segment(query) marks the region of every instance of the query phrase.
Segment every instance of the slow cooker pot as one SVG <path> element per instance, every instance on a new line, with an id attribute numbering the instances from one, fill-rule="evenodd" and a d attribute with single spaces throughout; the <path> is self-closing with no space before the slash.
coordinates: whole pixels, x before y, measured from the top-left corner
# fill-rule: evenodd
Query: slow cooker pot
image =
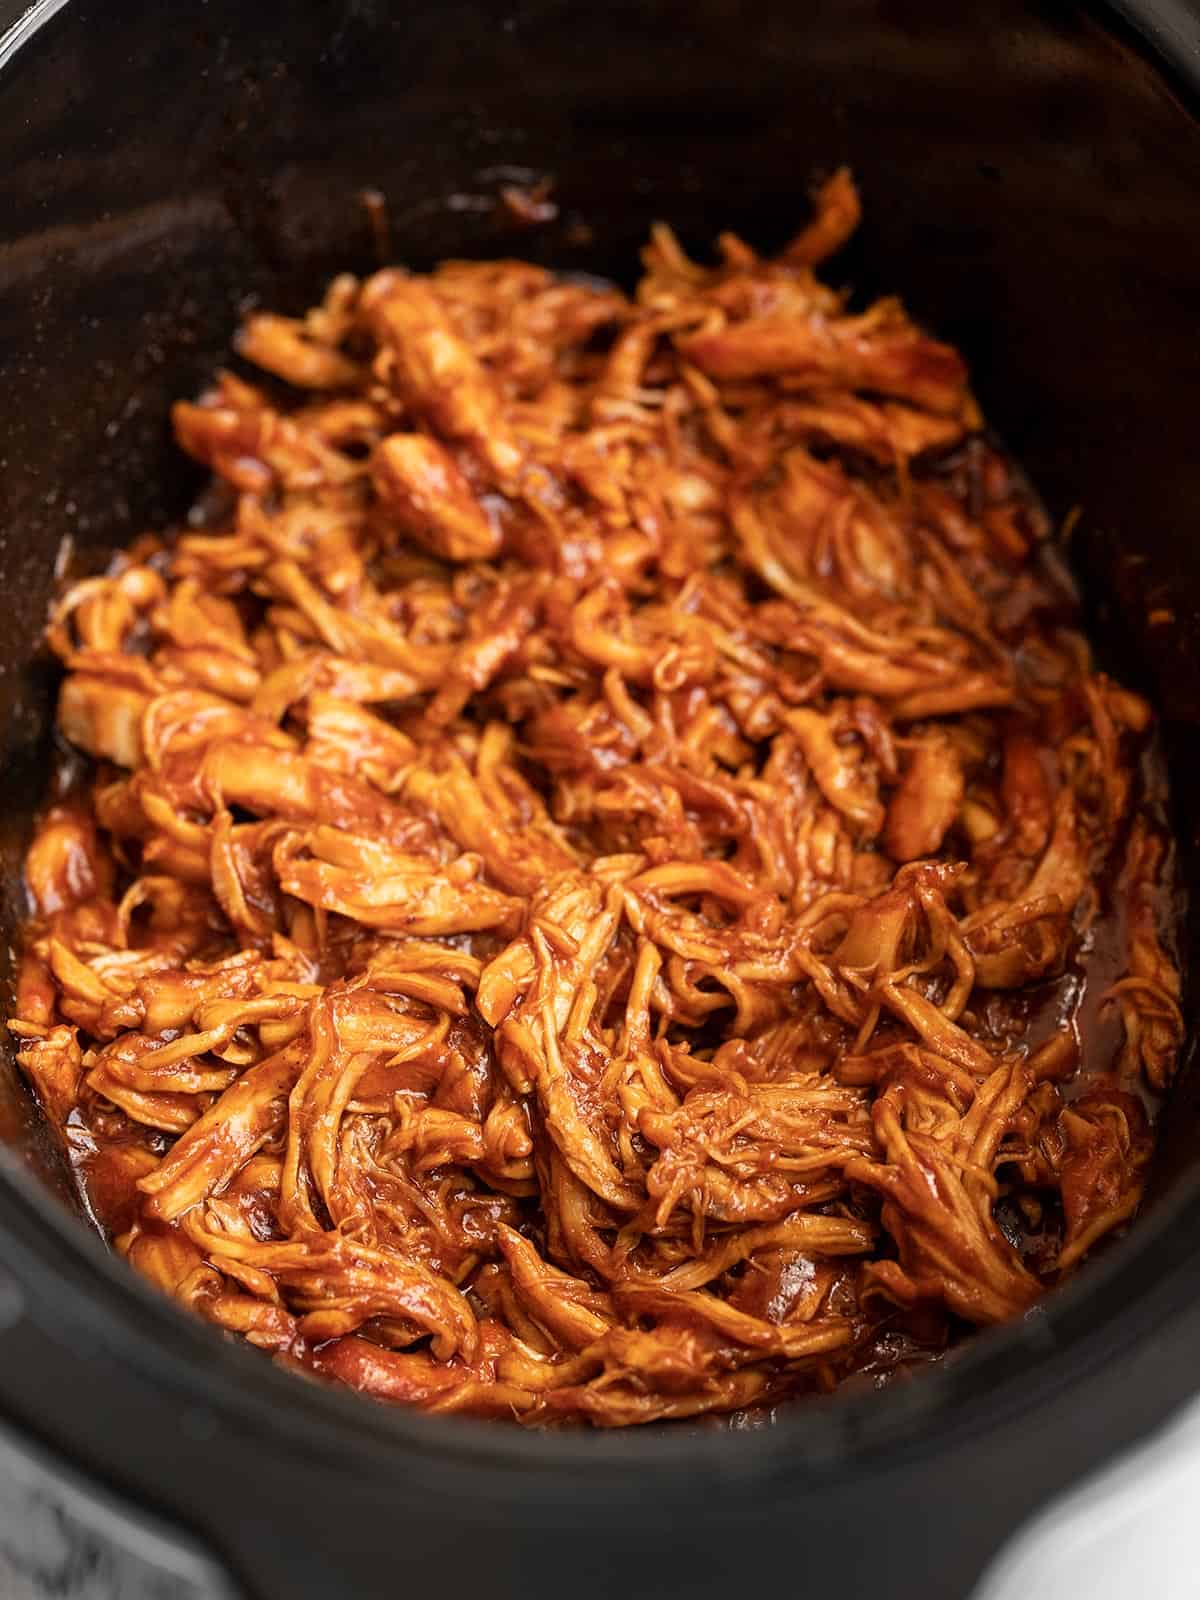
<path id="1" fill-rule="evenodd" d="M 197 480 L 169 445 L 166 410 L 218 364 L 246 296 L 300 310 L 335 269 L 373 267 L 380 248 L 419 268 L 447 255 L 522 254 L 566 270 L 625 276 L 652 220 L 666 216 L 696 250 L 727 226 L 768 247 L 796 227 L 812 176 L 848 161 L 865 191 L 866 225 L 839 270 L 858 292 L 890 288 L 969 354 L 983 404 L 1058 515 L 1083 508 L 1071 552 L 1103 651 L 1158 703 L 1172 773 L 1184 881 L 1200 882 L 1200 549 L 1191 533 L 1200 491 L 1194 435 L 1200 129 L 1187 108 L 1200 51 L 1200 21 L 1183 6 L 900 0 L 610 0 L 438 0 L 256 0 L 40 0 L 0 42 L 0 727 L 3 950 L 23 916 L 20 859 L 50 759 L 54 680 L 37 638 L 62 570 L 84 571 L 145 526 L 183 513 Z M 792 1594 L 961 1597 L 1011 1531 L 1079 1476 L 1147 1434 L 1200 1385 L 1200 1073 L 1186 1067 L 1170 1105 L 1155 1191 L 1130 1236 L 1020 1323 L 979 1338 L 918 1382 L 801 1405 L 765 1428 L 545 1434 L 409 1415 L 299 1381 L 173 1308 L 109 1257 L 81 1217 L 5 1043 L 0 1055 L 0 1551 L 30 1595 L 318 1597 L 474 1593 L 550 1596 Z M 523 231 L 496 198 L 501 184 L 553 177 L 557 217 Z"/>

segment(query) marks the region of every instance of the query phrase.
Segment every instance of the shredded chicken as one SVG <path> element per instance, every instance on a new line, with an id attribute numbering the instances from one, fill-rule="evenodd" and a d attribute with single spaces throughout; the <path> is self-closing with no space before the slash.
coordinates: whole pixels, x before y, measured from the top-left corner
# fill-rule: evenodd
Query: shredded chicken
<path id="1" fill-rule="evenodd" d="M 23 1065 L 114 1248 L 182 1304 L 289 1363 L 395 1403 L 531 1423 L 627 1424 L 758 1407 L 865 1372 L 879 1379 L 936 1355 L 967 1328 L 1018 1315 L 1135 1211 L 1182 1034 L 1171 908 L 1172 858 L 1148 764 L 1149 708 L 1094 669 L 1038 502 L 983 429 L 962 360 L 889 300 L 855 310 L 813 272 L 855 229 L 860 201 L 845 171 L 818 191 L 813 221 L 773 260 L 724 235 L 718 266 L 697 265 L 659 228 L 635 296 L 510 260 L 338 279 L 306 318 L 250 315 L 236 345 L 245 366 L 173 413 L 179 444 L 214 473 L 202 513 L 67 590 L 48 632 L 65 667 L 59 726 L 92 765 L 60 788 L 28 853 L 29 923 L 15 1020 Z"/>

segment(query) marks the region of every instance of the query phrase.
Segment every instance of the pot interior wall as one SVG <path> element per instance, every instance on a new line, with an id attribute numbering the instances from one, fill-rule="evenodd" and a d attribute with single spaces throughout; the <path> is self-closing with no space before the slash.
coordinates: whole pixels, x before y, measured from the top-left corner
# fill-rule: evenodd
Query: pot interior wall
<path id="1" fill-rule="evenodd" d="M 699 253 L 726 226 L 769 248 L 802 221 L 811 179 L 847 161 L 864 190 L 866 224 L 837 271 L 859 296 L 888 288 L 969 355 L 983 404 L 1058 516 L 1084 509 L 1072 556 L 1108 659 L 1151 693 L 1162 711 L 1180 819 L 1189 817 L 1200 780 L 1193 731 L 1200 716 L 1200 549 L 1188 533 L 1200 489 L 1186 370 L 1194 304 L 1200 130 L 1135 49 L 1077 6 L 860 0 L 742 7 L 733 0 L 626 0 L 590 8 L 562 0 L 447 0 L 423 7 L 351 0 L 179 3 L 167 28 L 154 0 L 72 0 L 0 75 L 5 160 L 0 170 L 0 343 L 5 415 L 0 484 L 0 575 L 9 615 L 0 643 L 0 759 L 6 780 L 0 828 L 0 923 L 9 939 L 22 913 L 20 858 L 48 764 L 54 673 L 35 645 L 60 570 L 85 571 L 144 526 L 183 513 L 197 479 L 169 444 L 168 402 L 196 390 L 221 358 L 246 297 L 300 310 L 334 271 L 378 263 L 363 189 L 385 196 L 392 258 L 423 268 L 444 256 L 512 254 L 629 281 L 650 223 L 665 217 Z M 5 1045 L 0 1046 L 0 1134 L 50 1183 L 56 1166 Z M 552 176 L 557 219 L 522 229 L 496 200 L 502 183 Z M 1168 1176 L 1193 1164 L 1200 1097 L 1188 1082 L 1175 1098 L 1161 1169 Z M 1196 842 L 1186 821 L 1181 832 L 1184 880 L 1200 881 Z M 1150 627 L 1148 613 L 1166 608 L 1174 625 Z"/>

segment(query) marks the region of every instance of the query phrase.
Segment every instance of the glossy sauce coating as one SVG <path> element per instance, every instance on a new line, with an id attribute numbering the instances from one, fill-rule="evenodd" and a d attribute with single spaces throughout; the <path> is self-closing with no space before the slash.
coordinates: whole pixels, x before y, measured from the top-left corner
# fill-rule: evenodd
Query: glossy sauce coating
<path id="1" fill-rule="evenodd" d="M 26 864 L 32 905 L 14 1029 L 25 1069 L 67 1148 L 97 1222 L 134 1266 L 199 1314 L 285 1360 L 395 1403 L 525 1421 L 622 1424 L 765 1407 L 788 1394 L 888 1376 L 935 1357 L 968 1328 L 1018 1316 L 1136 1210 L 1181 1035 L 1167 840 L 1146 703 L 1095 670 L 1042 513 L 1019 474 L 987 438 L 960 358 L 887 301 L 854 311 L 813 272 L 858 222 L 854 184 L 839 172 L 818 193 L 814 219 L 778 259 L 722 235 L 719 266 L 697 266 L 659 229 L 635 298 L 510 260 L 337 281 L 308 317 L 249 316 L 236 348 L 272 387 L 223 372 L 207 396 L 174 408 L 178 441 L 215 474 L 203 517 L 171 536 L 147 536 L 101 577 L 74 584 L 54 613 L 49 638 L 66 666 L 59 726 L 93 764 L 47 810 Z"/>

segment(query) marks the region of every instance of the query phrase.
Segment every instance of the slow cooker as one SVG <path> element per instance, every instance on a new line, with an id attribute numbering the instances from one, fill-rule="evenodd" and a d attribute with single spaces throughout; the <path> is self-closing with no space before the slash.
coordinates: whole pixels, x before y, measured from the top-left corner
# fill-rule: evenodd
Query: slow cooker
<path id="1" fill-rule="evenodd" d="M 113 546 L 185 510 L 197 480 L 168 442 L 168 402 L 196 390 L 218 361 L 247 298 L 299 311 L 335 270 L 374 267 L 381 251 L 421 269 L 446 256 L 524 255 L 559 269 L 621 277 L 657 217 L 699 251 L 725 226 L 768 248 L 795 227 L 812 177 L 847 162 L 863 187 L 867 221 L 840 274 L 859 293 L 887 287 L 968 354 L 983 405 L 1058 517 L 1081 508 L 1070 552 L 1104 656 L 1156 701 L 1171 770 L 1183 879 L 1200 881 L 1200 548 L 1191 531 L 1200 494 L 1195 438 L 1200 130 L 1189 101 L 1200 83 L 1200 17 L 1184 4 L 925 0 L 614 0 L 595 6 L 564 0 L 256 0 L 43 0 L 0 16 L 0 531 L 0 875 L 3 962 L 23 912 L 20 860 L 51 758 L 54 675 L 38 643 L 48 602 L 64 572 L 95 570 Z M 11 1596 L 147 1597 L 552 1596 L 791 1594 L 961 1597 L 1014 1530 L 1080 1477 L 1148 1435 L 1200 1385 L 1200 1073 L 1186 1065 L 1169 1108 L 1154 1193 L 1126 1239 L 1022 1321 L 978 1338 L 919 1381 L 797 1405 L 768 1427 L 550 1433 L 410 1415 L 295 1379 L 178 1311 L 111 1258 L 71 1204 L 69 1184 L 5 1044 L 0 1050 L 0 1553 Z M 552 180 L 556 216 L 525 228 L 496 199 L 503 184 Z"/>

